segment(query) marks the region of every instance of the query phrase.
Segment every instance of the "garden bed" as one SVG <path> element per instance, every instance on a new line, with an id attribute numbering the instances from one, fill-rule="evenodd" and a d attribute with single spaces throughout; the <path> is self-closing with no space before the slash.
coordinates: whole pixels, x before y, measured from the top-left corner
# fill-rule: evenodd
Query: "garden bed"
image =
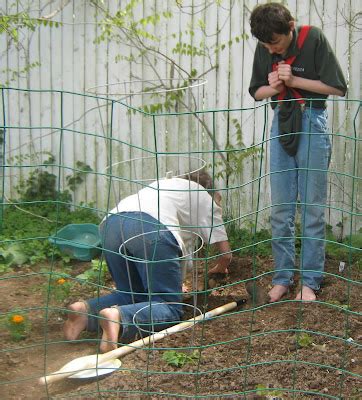
<path id="1" fill-rule="evenodd" d="M 246 398 L 293 398 L 293 390 L 297 399 L 343 398 L 356 399 L 360 398 L 362 366 L 357 354 L 360 349 L 362 319 L 356 312 L 361 312 L 361 295 L 360 286 L 328 275 L 318 297 L 320 301 L 328 304 L 291 302 L 295 295 L 296 286 L 281 304 L 267 305 L 254 309 L 250 302 L 235 312 L 197 326 L 191 329 L 166 338 L 154 344 L 154 348 L 139 350 L 124 357 L 121 370 L 98 381 L 65 380 L 45 387 L 36 383 L 46 367 L 47 372 L 55 371 L 72 359 L 84 355 L 97 353 L 97 335 L 83 334 L 81 342 L 73 344 L 63 342 L 62 329 L 65 314 L 51 308 L 60 308 L 77 299 L 91 297 L 94 286 L 73 283 L 68 299 L 50 298 L 50 308 L 46 311 L 48 275 L 34 274 L 30 268 L 24 267 L 17 272 L 5 274 L 0 282 L 2 298 L 2 310 L 7 311 L 19 308 L 35 308 L 27 314 L 32 327 L 24 340 L 13 342 L 8 330 L 2 325 L 0 337 L 2 351 L 0 355 L 2 370 L 0 399 L 30 399 L 63 398 L 93 399 L 100 398 L 130 398 L 134 399 L 159 398 L 193 398 L 197 395 L 221 398 L 243 398 L 242 392 L 248 392 Z M 228 278 L 214 281 L 217 286 L 207 298 L 207 308 L 211 309 L 236 299 L 247 297 L 244 285 L 234 283 L 251 277 L 253 261 L 250 257 L 234 258 Z M 179 368 L 166 363 L 164 353 L 170 348 L 186 354 L 189 361 Z M 271 257 L 257 259 L 257 275 L 272 269 Z M 74 264 L 70 275 L 75 276 L 89 268 L 89 263 L 78 263 Z M 339 260 L 327 259 L 326 271 L 338 274 Z M 361 279 L 360 267 L 357 261 L 350 270 L 351 278 L 356 281 Z M 267 290 L 270 283 L 270 275 L 265 275 L 257 282 Z M 198 305 L 202 308 L 207 297 L 202 293 L 197 298 Z M 201 346 L 201 352 L 194 353 L 194 346 Z M 279 331 L 271 334 L 265 334 L 270 331 Z M 202 280 L 201 270 L 198 278 Z"/>

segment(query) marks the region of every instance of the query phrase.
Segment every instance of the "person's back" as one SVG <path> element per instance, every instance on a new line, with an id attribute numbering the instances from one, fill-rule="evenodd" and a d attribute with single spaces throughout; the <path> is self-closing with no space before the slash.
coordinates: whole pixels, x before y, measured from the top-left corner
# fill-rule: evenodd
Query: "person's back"
<path id="1" fill-rule="evenodd" d="M 212 243 L 227 240 L 227 238 L 223 224 L 221 207 L 214 202 L 211 196 L 204 187 L 191 180 L 180 178 L 166 178 L 153 182 L 146 187 L 142 188 L 139 192 L 124 199 L 111 211 L 111 214 L 128 211 L 141 211 L 149 215 L 158 220 L 170 230 L 175 235 L 183 250 L 189 247 L 186 242 L 190 240 L 189 231 L 198 232 L 206 243 Z"/>
<path id="2" fill-rule="evenodd" d="M 221 216 L 221 208 L 213 200 L 207 190 L 213 190 L 212 178 L 202 171 L 195 175 L 190 173 L 185 179 L 179 178 L 163 179 L 154 182 L 137 193 L 122 200 L 101 223 L 100 230 L 104 255 L 109 270 L 117 290 L 105 295 L 74 303 L 69 306 L 70 314 L 64 326 L 64 333 L 67 340 L 76 340 L 83 329 L 97 331 L 99 322 L 103 331 L 100 349 L 104 353 L 116 347 L 119 335 L 125 340 L 129 340 L 137 334 L 142 326 L 143 332 L 159 330 L 179 320 L 182 314 L 182 272 L 187 260 L 191 261 L 198 238 L 191 234 L 195 231 L 201 235 L 205 242 L 214 243 L 221 254 L 218 258 L 218 263 L 208 273 L 227 273 L 231 257 L 231 251 Z M 103 318 L 98 321 L 97 313 Z"/>

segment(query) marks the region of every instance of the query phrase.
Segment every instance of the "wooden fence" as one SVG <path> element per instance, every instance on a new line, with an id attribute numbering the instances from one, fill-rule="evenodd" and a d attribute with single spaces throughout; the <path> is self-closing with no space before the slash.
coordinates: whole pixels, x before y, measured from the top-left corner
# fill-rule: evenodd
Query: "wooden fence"
<path id="1" fill-rule="evenodd" d="M 223 190 L 226 206 L 230 214 L 242 217 L 242 221 L 254 222 L 258 211 L 258 224 L 267 223 L 269 213 L 268 154 L 268 133 L 271 116 L 270 107 L 254 103 L 248 92 L 256 40 L 250 36 L 249 13 L 258 2 L 254 0 L 154 0 L 132 1 L 107 0 L 47 1 L 43 0 L 15 2 L 0 0 L 2 14 L 13 14 L 25 11 L 32 17 L 48 21 L 30 29 L 19 27 L 17 44 L 5 33 L 1 34 L 0 51 L 2 63 L 0 81 L 3 85 L 25 90 L 3 90 L 0 110 L 6 129 L 4 159 L 7 166 L 4 171 L 6 198 L 16 198 L 16 186 L 27 173 L 53 155 L 56 161 L 51 170 L 59 175 L 62 187 L 66 187 L 66 178 L 80 162 L 90 166 L 93 171 L 74 193 L 74 202 L 93 202 L 100 208 L 111 206 L 121 197 L 139 188 L 140 182 L 170 173 L 181 174 L 206 164 L 215 174 L 219 188 Z M 342 0 L 283 1 L 290 9 L 299 24 L 311 24 L 322 28 L 336 53 L 349 84 L 347 101 L 331 101 L 328 106 L 333 143 L 333 156 L 330 175 L 329 222 L 334 226 L 348 226 L 350 213 L 354 213 L 352 224 L 355 231 L 361 224 L 360 211 L 361 197 L 361 115 L 359 111 L 361 94 L 361 31 L 358 27 L 362 1 Z M 119 177 L 111 183 L 111 204 L 107 204 L 110 172 Z M 117 14 L 124 25 L 116 25 L 113 18 L 120 9 L 124 12 Z M 135 110 L 138 108 L 159 113 L 155 116 Z M 133 29 L 138 29 L 136 36 L 126 36 Z M 128 23 L 137 21 L 136 26 Z"/>

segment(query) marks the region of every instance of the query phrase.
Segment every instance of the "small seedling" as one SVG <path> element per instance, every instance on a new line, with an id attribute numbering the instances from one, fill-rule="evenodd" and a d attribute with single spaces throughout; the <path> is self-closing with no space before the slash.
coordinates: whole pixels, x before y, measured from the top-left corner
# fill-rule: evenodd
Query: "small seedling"
<path id="1" fill-rule="evenodd" d="M 306 333 L 302 333 L 298 338 L 297 341 L 298 346 L 301 347 L 308 347 L 312 345 L 313 341 L 312 337 Z"/>
<path id="2" fill-rule="evenodd" d="M 267 398 L 267 399 L 271 399 L 276 400 L 283 399 L 282 394 L 282 392 L 277 390 L 274 390 L 268 386 L 267 386 L 263 384 L 258 384 L 256 387 L 256 394 L 259 396 L 263 396 Z"/>
<path id="3" fill-rule="evenodd" d="M 9 314 L 6 320 L 6 327 L 8 330 L 13 341 L 18 341 L 25 339 L 31 328 L 31 324 L 27 316 L 24 312 L 16 310 Z"/>
<path id="4" fill-rule="evenodd" d="M 162 358 L 166 363 L 172 366 L 179 368 L 183 367 L 186 363 L 191 363 L 195 364 L 198 360 L 199 358 L 199 354 L 197 350 L 193 351 L 190 356 L 187 353 L 183 352 L 178 352 L 174 350 L 171 350 L 164 352 Z"/>
<path id="5" fill-rule="evenodd" d="M 350 308 L 348 304 L 343 304 L 337 300 L 331 300 L 327 302 L 329 304 L 338 306 L 344 309 L 349 310 Z"/>
<path id="6" fill-rule="evenodd" d="M 63 277 L 58 277 L 54 279 L 52 279 L 50 285 L 48 285 L 48 283 L 44 285 L 44 289 L 47 293 L 48 289 L 49 291 L 50 298 L 55 300 L 58 302 L 62 302 L 68 298 L 70 294 L 71 289 L 74 283 L 65 276 Z"/>

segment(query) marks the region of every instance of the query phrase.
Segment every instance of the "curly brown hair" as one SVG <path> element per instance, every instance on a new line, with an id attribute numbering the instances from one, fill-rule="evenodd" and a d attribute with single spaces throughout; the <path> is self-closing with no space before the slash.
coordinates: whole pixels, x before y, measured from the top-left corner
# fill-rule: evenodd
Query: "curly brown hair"
<path id="1" fill-rule="evenodd" d="M 250 18 L 251 34 L 263 43 L 272 43 L 274 34 L 283 34 L 287 35 L 290 31 L 290 22 L 295 21 L 288 9 L 283 4 L 272 2 L 270 3 L 264 4 L 256 6 L 252 12 Z"/>

